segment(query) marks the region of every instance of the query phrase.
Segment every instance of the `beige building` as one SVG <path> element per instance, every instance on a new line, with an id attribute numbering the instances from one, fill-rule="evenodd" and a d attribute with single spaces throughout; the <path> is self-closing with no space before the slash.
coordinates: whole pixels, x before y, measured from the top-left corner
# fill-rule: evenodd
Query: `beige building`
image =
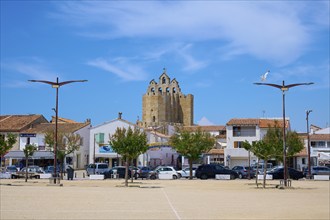
<path id="1" fill-rule="evenodd" d="M 139 123 L 140 126 L 148 128 L 149 127 L 157 127 L 162 126 L 164 127 L 168 125 L 180 124 L 185 126 L 189 126 L 193 125 L 193 118 L 194 114 L 193 110 L 194 98 L 192 94 L 188 94 L 186 95 L 182 93 L 180 88 L 179 83 L 175 78 L 171 80 L 169 76 L 166 74 L 166 70 L 164 67 L 164 72 L 160 75 L 158 83 L 153 78 L 150 82 L 146 92 L 143 96 L 142 119 Z"/>

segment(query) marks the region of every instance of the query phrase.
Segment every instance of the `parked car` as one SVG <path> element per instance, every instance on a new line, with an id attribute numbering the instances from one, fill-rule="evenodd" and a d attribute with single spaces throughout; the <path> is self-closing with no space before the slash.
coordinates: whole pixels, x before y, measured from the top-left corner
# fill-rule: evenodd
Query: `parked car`
<path id="1" fill-rule="evenodd" d="M 26 170 L 27 170 L 28 178 L 33 178 L 40 179 L 40 174 L 45 173 L 42 167 L 37 166 L 33 165 L 34 166 L 28 166 L 27 168 L 25 167 L 15 173 L 12 173 L 11 176 L 12 179 L 21 178 L 25 178 L 26 174 Z"/>
<path id="2" fill-rule="evenodd" d="M 179 178 L 183 177 L 184 178 L 189 178 L 190 176 L 190 167 L 187 167 L 181 170 L 177 171 L 178 175 Z M 197 168 L 195 167 L 193 167 L 192 170 L 192 177 L 195 177 L 195 172 Z"/>
<path id="3" fill-rule="evenodd" d="M 113 168 L 109 169 L 103 173 L 105 179 L 109 178 L 113 178 L 113 175 L 111 174 L 116 174 L 118 175 L 117 178 L 125 178 L 125 174 L 126 168 L 125 166 L 117 166 L 115 167 L 111 167 Z M 136 171 L 133 171 L 133 177 L 137 178 L 139 176 L 138 169 L 135 170 L 136 167 L 129 167 L 128 177 L 130 178 L 131 176 L 131 171 L 132 169 Z"/>
<path id="4" fill-rule="evenodd" d="M 272 171 L 267 171 L 267 175 L 268 174 L 273 176 L 273 179 L 283 179 L 284 177 L 284 169 L 283 167 L 279 167 L 277 168 L 270 170 Z M 300 179 L 304 177 L 303 172 L 297 170 L 292 168 L 288 168 L 288 173 L 287 171 L 288 177 L 289 179 L 293 179 L 296 180 Z"/>
<path id="5" fill-rule="evenodd" d="M 311 174 L 312 176 L 317 175 L 330 175 L 330 168 L 325 166 L 311 166 Z M 308 168 L 303 171 L 305 178 L 308 175 Z"/>
<path id="6" fill-rule="evenodd" d="M 150 167 L 146 166 L 142 167 L 140 167 L 139 172 L 139 177 L 142 178 L 149 178 L 150 173 L 152 170 Z"/>
<path id="7" fill-rule="evenodd" d="M 7 166 L 5 170 L 5 172 L 10 173 L 16 173 L 18 170 L 16 166 L 12 165 L 11 166 Z"/>
<path id="8" fill-rule="evenodd" d="M 87 172 L 87 176 L 91 175 L 92 174 L 102 174 L 109 169 L 109 167 L 107 163 L 96 163 L 94 164 L 89 164 L 86 170 Z"/>
<path id="9" fill-rule="evenodd" d="M 155 179 L 159 178 L 159 175 L 167 175 L 171 177 L 172 179 L 176 179 L 180 176 L 179 175 L 175 169 L 171 166 L 158 166 L 155 170 L 150 172 L 150 179 Z"/>
<path id="10" fill-rule="evenodd" d="M 230 179 L 233 179 L 238 178 L 238 174 L 234 171 L 226 168 L 218 164 L 203 164 L 205 165 L 200 165 L 196 170 L 196 177 L 202 179 L 215 178 L 216 174 L 225 174 L 230 175 Z"/>
<path id="11" fill-rule="evenodd" d="M 259 165 L 257 164 L 255 164 L 251 166 L 254 171 L 256 172 L 256 171 L 258 167 L 258 172 L 259 174 L 263 174 L 264 170 L 263 172 L 264 168 L 264 163 L 259 163 Z M 273 169 L 274 168 L 272 164 L 273 163 L 267 163 L 266 167 L 266 171 L 269 171 Z"/>
<path id="12" fill-rule="evenodd" d="M 46 172 L 44 173 L 48 173 L 53 174 L 54 172 L 54 166 L 47 166 L 44 171 Z M 60 172 L 60 168 L 58 165 L 56 168 L 57 171 L 56 172 L 58 175 Z"/>
<path id="13" fill-rule="evenodd" d="M 248 178 L 250 173 L 250 178 L 254 178 L 255 176 L 255 171 L 251 168 L 253 167 L 245 166 L 235 166 L 231 169 L 234 171 L 238 174 L 238 178 L 242 179 L 244 178 Z"/>

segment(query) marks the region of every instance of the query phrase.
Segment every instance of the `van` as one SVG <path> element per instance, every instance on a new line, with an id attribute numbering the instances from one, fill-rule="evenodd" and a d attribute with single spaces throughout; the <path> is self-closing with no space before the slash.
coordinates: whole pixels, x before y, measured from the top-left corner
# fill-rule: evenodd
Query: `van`
<path id="1" fill-rule="evenodd" d="M 259 165 L 257 164 L 251 165 L 251 166 L 253 170 L 257 170 L 257 166 L 258 166 L 258 170 L 259 174 L 263 174 L 264 167 L 264 163 L 259 163 Z M 266 171 L 270 171 L 273 167 L 272 163 L 267 163 Z"/>
<path id="2" fill-rule="evenodd" d="M 90 176 L 92 174 L 105 174 L 103 173 L 109 169 L 109 167 L 107 163 L 96 163 L 94 164 L 89 164 L 86 170 L 87 172 L 87 176 Z"/>

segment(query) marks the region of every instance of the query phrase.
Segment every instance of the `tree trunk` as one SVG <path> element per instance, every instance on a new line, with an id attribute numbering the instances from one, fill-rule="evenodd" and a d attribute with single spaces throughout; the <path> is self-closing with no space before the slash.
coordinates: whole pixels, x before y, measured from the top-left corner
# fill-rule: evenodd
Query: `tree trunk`
<path id="1" fill-rule="evenodd" d="M 26 158 L 26 169 L 25 182 L 27 182 L 28 176 L 28 158 Z"/>
<path id="2" fill-rule="evenodd" d="M 258 189 L 258 179 L 259 167 L 259 157 L 257 161 L 258 161 L 257 163 L 256 176 L 256 185 Z"/>
<path id="3" fill-rule="evenodd" d="M 132 168 L 131 173 L 131 183 L 133 183 L 133 174 L 134 170 Z M 133 165 L 133 158 L 131 161 L 132 167 Z"/>
<path id="4" fill-rule="evenodd" d="M 125 172 L 125 187 L 128 187 L 128 172 L 129 164 L 129 160 L 130 159 L 126 158 L 126 162 L 125 167 L 126 167 Z"/>
<path id="5" fill-rule="evenodd" d="M 193 162 L 191 158 L 189 158 L 189 167 L 190 165 L 189 172 L 189 179 L 193 179 L 192 172 L 192 164 Z"/>
<path id="6" fill-rule="evenodd" d="M 267 164 L 267 162 L 265 166 L 265 161 L 266 161 L 268 160 L 264 160 L 263 176 L 263 188 L 265 188 L 266 182 L 266 176 Z"/>

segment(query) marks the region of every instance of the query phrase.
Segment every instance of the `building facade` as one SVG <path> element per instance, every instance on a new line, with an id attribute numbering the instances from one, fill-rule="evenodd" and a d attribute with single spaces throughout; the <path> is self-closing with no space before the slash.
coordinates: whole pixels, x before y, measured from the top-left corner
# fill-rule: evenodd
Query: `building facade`
<path id="1" fill-rule="evenodd" d="M 176 79 L 172 79 L 166 74 L 166 70 L 164 68 L 164 72 L 160 75 L 158 83 L 154 80 L 151 80 L 148 87 L 146 92 L 143 96 L 142 103 L 142 120 L 139 125 L 146 128 L 150 127 L 165 126 L 169 124 L 182 124 L 186 126 L 193 125 L 194 109 L 194 98 L 192 94 L 186 95 L 182 93 L 180 88 L 179 83 Z"/>
<path id="2" fill-rule="evenodd" d="M 230 120 L 227 124 L 226 128 L 227 142 L 227 148 L 224 149 L 225 165 L 231 168 L 235 166 L 242 165 L 249 165 L 249 157 L 250 159 L 250 164 L 257 162 L 257 157 L 243 148 L 243 142 L 247 141 L 250 143 L 261 140 L 265 136 L 267 132 L 269 127 L 273 127 L 277 126 L 281 128 L 283 127 L 283 119 L 276 118 L 272 119 L 266 118 L 268 119 L 251 119 L 247 118 L 239 119 L 235 118 Z M 286 130 L 290 129 L 290 124 L 288 119 L 286 119 Z"/>

